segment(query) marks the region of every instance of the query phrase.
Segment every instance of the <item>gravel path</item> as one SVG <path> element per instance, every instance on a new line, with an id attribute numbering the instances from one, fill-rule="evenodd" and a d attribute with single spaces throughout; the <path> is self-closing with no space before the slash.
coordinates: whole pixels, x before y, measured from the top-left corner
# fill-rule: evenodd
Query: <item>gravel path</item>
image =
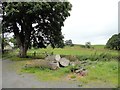
<path id="1" fill-rule="evenodd" d="M 36 79 L 35 80 L 35 76 L 31 74 L 21 74 L 23 75 L 17 74 L 16 69 L 15 67 L 16 63 L 15 61 L 3 60 L 2 63 L 2 72 L 3 70 L 2 75 L 2 88 L 79 88 L 78 85 L 78 83 L 74 82 L 71 83 L 67 82 L 43 82 L 43 81 L 41 82 Z"/>

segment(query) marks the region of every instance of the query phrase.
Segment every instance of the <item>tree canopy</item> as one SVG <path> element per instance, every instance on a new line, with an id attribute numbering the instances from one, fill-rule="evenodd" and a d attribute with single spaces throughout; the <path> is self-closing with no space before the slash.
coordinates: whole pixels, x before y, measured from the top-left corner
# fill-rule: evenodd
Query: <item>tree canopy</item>
<path id="1" fill-rule="evenodd" d="M 110 38 L 106 44 L 106 48 L 118 50 L 120 50 L 120 32 L 119 34 L 115 34 Z"/>
<path id="2" fill-rule="evenodd" d="M 20 50 L 20 55 L 21 57 L 25 57 L 30 43 L 34 43 L 34 45 L 41 44 L 47 44 L 45 45 L 51 44 L 52 47 L 59 47 L 62 42 L 63 42 L 63 38 L 64 38 L 61 31 L 61 27 L 64 26 L 64 23 L 63 23 L 68 16 L 70 16 L 70 12 L 69 11 L 71 10 L 72 6 L 69 2 L 4 2 L 3 5 L 5 14 L 3 18 L 3 28 L 4 32 L 9 32 L 9 33 L 13 32 L 17 42 L 17 44 Z"/>
<path id="3" fill-rule="evenodd" d="M 71 39 L 65 41 L 65 45 L 73 46 L 75 44 L 73 44 Z"/>

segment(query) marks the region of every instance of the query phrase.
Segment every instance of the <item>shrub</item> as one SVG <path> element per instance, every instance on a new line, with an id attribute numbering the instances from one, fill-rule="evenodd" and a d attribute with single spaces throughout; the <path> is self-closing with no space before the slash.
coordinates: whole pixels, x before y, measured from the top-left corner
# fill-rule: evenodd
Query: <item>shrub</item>
<path id="1" fill-rule="evenodd" d="M 71 76 L 72 80 L 73 79 L 77 77 L 74 75 Z"/>
<path id="2" fill-rule="evenodd" d="M 92 55 L 91 55 L 90 59 L 93 61 L 97 60 L 102 61 L 100 60 L 106 61 L 111 60 L 113 58 L 110 54 L 106 53 L 101 53 L 97 55 L 96 53 Z"/>
<path id="3" fill-rule="evenodd" d="M 65 43 L 65 45 L 72 46 L 74 46 L 74 43 L 73 45 L 71 38 L 70 40 L 66 40 Z"/>
<path id="4" fill-rule="evenodd" d="M 105 61 L 106 61 L 110 60 L 114 58 L 115 59 L 117 57 L 113 57 L 111 54 L 107 53 L 102 53 L 98 54 L 95 52 L 94 54 L 87 56 L 89 55 L 84 56 L 86 55 L 82 56 L 77 56 L 77 59 L 81 61 L 89 60 L 94 61 L 99 60 L 97 61 L 102 61 L 100 60 Z"/>
<path id="5" fill-rule="evenodd" d="M 80 45 L 81 48 L 85 48 L 85 45 Z"/>
<path id="6" fill-rule="evenodd" d="M 105 48 L 113 49 L 118 50 L 120 50 L 120 32 L 119 34 L 115 34 L 108 40 L 106 45 Z"/>
<path id="7" fill-rule="evenodd" d="M 86 55 L 82 56 L 77 56 L 77 59 L 81 61 L 88 60 L 89 58 L 89 56 L 88 55 L 84 56 Z"/>
<path id="8" fill-rule="evenodd" d="M 71 61 L 75 61 L 79 59 L 74 55 L 67 55 L 64 57 L 70 60 Z"/>
<path id="9" fill-rule="evenodd" d="M 86 48 L 91 48 L 91 42 L 86 42 L 85 45 Z"/>

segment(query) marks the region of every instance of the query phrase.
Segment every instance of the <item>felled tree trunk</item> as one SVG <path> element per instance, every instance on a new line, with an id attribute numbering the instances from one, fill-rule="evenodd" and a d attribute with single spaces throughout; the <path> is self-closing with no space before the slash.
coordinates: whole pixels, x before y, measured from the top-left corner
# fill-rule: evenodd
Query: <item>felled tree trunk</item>
<path id="1" fill-rule="evenodd" d="M 60 58 L 61 59 L 60 55 L 49 55 L 44 59 L 46 60 L 55 61 L 59 62 Z"/>
<path id="2" fill-rule="evenodd" d="M 70 63 L 70 61 L 69 60 L 65 58 L 61 58 L 59 62 L 60 62 L 60 65 L 64 67 L 69 65 Z"/>

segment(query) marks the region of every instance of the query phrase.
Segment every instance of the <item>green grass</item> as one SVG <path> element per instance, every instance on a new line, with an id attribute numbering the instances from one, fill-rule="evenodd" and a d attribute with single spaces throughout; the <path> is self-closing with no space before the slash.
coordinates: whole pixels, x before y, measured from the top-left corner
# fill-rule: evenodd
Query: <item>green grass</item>
<path id="1" fill-rule="evenodd" d="M 63 48 L 57 48 L 53 49 L 50 47 L 49 47 L 45 49 L 34 49 L 28 50 L 28 53 L 34 53 L 34 51 L 37 53 L 41 53 L 46 52 L 50 53 L 53 52 L 54 54 L 67 55 L 82 55 L 80 56 L 85 55 L 90 55 L 95 53 L 96 52 L 98 53 L 96 54 L 104 53 L 108 53 L 109 51 L 109 54 L 116 56 L 118 55 L 118 51 L 112 50 L 104 49 L 104 45 L 96 45 L 92 46 L 96 48 L 92 49 L 82 48 L 81 47 L 77 45 L 72 47 L 68 46 L 67 46 Z"/>
<path id="2" fill-rule="evenodd" d="M 80 78 L 79 79 L 76 75 L 72 75 L 71 78 L 76 78 L 81 82 L 85 84 L 87 83 L 96 82 L 112 84 L 116 86 L 117 88 L 118 80 L 118 64 L 116 56 L 117 58 L 118 56 L 118 51 L 114 50 L 109 50 L 104 48 L 104 45 L 97 45 L 91 46 L 95 48 L 94 49 L 90 48 L 92 49 L 83 48 L 78 45 L 76 45 L 72 47 L 68 46 L 64 47 L 63 49 L 59 48 L 52 49 L 51 47 L 45 48 L 47 49 L 32 49 L 28 50 L 28 54 L 29 58 L 21 58 L 17 57 L 18 50 L 14 50 L 11 54 L 11 52 L 9 52 L 3 55 L 3 56 L 6 60 L 7 58 L 11 60 L 17 61 L 24 60 L 31 60 L 35 57 L 33 57 L 33 53 L 36 52 L 36 57 L 34 58 L 42 58 L 42 60 L 45 56 L 46 55 L 42 53 L 46 52 L 50 53 L 53 52 L 55 54 L 59 54 L 66 57 L 66 55 L 75 56 L 80 60 L 86 60 L 88 59 L 93 61 L 98 60 L 99 60 L 97 64 L 87 66 L 88 74 L 87 76 Z M 44 69 L 36 68 L 32 68 L 22 69 L 21 72 L 24 73 L 31 73 L 35 74 L 36 77 L 37 75 L 37 79 L 45 81 L 53 80 L 57 80 L 58 82 L 62 77 L 64 81 L 65 79 L 66 81 L 66 76 L 70 74 L 71 74 L 70 69 L 70 67 L 65 67 L 67 68 L 61 68 L 57 70 L 51 70 L 46 68 Z M 112 58 L 113 57 L 115 58 Z"/>
<path id="3" fill-rule="evenodd" d="M 67 68 L 61 68 L 57 70 L 51 70 L 46 68 L 44 69 L 36 68 L 32 68 L 22 69 L 21 72 L 24 73 L 22 72 L 26 73 L 24 72 L 28 73 L 32 73 L 36 75 L 38 80 L 46 81 L 53 80 L 51 81 L 56 81 L 57 79 L 57 81 L 61 80 L 62 77 L 65 77 L 69 72 L 70 74 L 70 71 L 69 67 L 65 67 Z"/>
<path id="4" fill-rule="evenodd" d="M 105 62 L 107 61 L 102 61 L 94 65 L 86 67 L 88 68 L 88 75 L 85 77 L 79 79 L 81 82 L 86 83 L 95 82 L 99 82 L 103 83 L 112 84 L 117 86 L 118 84 L 118 62 L 113 60 L 114 61 Z"/>
<path id="5" fill-rule="evenodd" d="M 37 75 L 37 79 L 39 80 L 46 81 L 58 81 L 62 79 L 63 80 L 67 80 L 68 77 L 66 76 L 71 75 L 70 78 L 73 79 L 77 79 L 77 81 L 80 81 L 83 85 L 89 83 L 96 82 L 96 83 L 98 82 L 102 84 L 104 83 L 112 85 L 116 87 L 117 87 L 118 83 L 118 62 L 114 60 L 110 60 L 112 61 L 99 61 L 95 64 L 89 65 L 86 67 L 88 72 L 88 74 L 87 75 L 83 77 L 78 75 L 73 74 L 70 69 L 71 68 L 70 66 L 65 68 L 61 68 L 57 70 L 52 70 L 45 68 L 44 69 L 38 68 L 32 68 L 22 69 L 21 72 L 24 73 L 33 73 L 36 77 Z"/>
<path id="6" fill-rule="evenodd" d="M 92 48 L 90 49 L 80 47 L 80 45 L 76 45 L 72 47 L 68 46 L 67 46 L 63 48 L 58 48 L 52 49 L 54 48 L 49 47 L 45 49 L 44 48 L 40 49 L 29 49 L 27 53 L 27 54 L 30 58 L 28 59 L 33 58 L 34 58 L 34 57 L 33 53 L 36 52 L 36 54 L 35 58 L 45 59 L 43 58 L 45 58 L 45 54 L 44 54 L 45 52 L 49 53 L 53 52 L 53 54 L 68 55 L 83 56 L 87 56 L 87 57 L 89 56 L 93 56 L 95 54 L 99 56 L 100 54 L 105 53 L 110 55 L 111 56 L 118 57 L 118 51 L 114 50 L 104 49 L 104 45 L 96 45 L 92 46 L 95 48 L 93 50 Z M 4 58 L 8 58 L 12 60 L 25 60 L 27 59 L 23 58 L 22 59 L 17 56 L 18 50 L 19 49 L 12 51 L 12 54 L 10 51 L 8 54 L 4 54 L 3 56 Z"/>

